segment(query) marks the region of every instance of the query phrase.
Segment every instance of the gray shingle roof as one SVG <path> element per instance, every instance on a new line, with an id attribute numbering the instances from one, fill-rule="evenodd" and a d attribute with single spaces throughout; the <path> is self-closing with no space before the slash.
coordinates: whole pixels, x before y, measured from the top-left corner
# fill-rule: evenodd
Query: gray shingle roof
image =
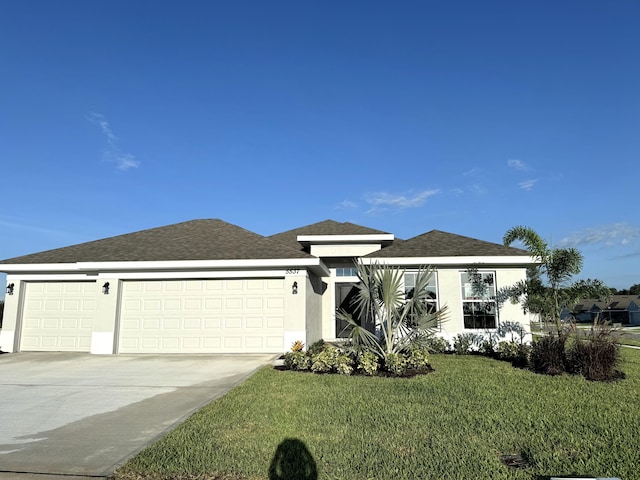
<path id="1" fill-rule="evenodd" d="M 314 258 L 309 255 L 270 239 L 218 219 L 203 219 L 190 221 L 141 231 L 61 248 L 8 259 L 0 262 L 4 264 L 27 264 L 93 262 L 138 261 L 234 260 L 239 259 L 275 259 Z"/>
<path id="2" fill-rule="evenodd" d="M 597 299 L 583 299 L 573 307 L 573 312 L 577 313 L 590 310 L 594 306 L 598 307 L 601 310 L 628 310 L 633 302 L 636 306 L 640 306 L 640 295 L 612 295 L 605 299 L 601 298 Z"/>
<path id="3" fill-rule="evenodd" d="M 280 233 L 272 235 L 269 238 L 296 249 L 301 250 L 302 246 L 298 243 L 297 238 L 300 235 L 360 235 L 383 234 L 389 233 L 367 227 L 347 222 L 338 222 L 331 220 L 326 220 L 317 223 L 301 227 Z"/>
<path id="4" fill-rule="evenodd" d="M 392 245 L 379 251 L 369 254 L 368 257 L 377 258 L 424 257 L 467 256 L 517 256 L 530 257 L 529 252 L 516 248 L 440 231 L 433 230 L 423 234 Z"/>

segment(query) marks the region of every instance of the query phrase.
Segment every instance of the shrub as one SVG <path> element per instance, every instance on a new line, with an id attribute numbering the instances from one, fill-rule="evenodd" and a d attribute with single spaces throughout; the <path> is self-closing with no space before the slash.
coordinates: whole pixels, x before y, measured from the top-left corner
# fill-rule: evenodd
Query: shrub
<path id="1" fill-rule="evenodd" d="M 503 341 L 499 342 L 496 348 L 496 352 L 500 360 L 510 361 L 515 367 L 524 368 L 528 366 L 531 349 L 530 345 L 522 343 L 513 340 L 511 341 Z"/>
<path id="2" fill-rule="evenodd" d="M 375 374 L 379 367 L 378 357 L 374 353 L 367 351 L 358 355 L 358 361 L 357 366 L 358 370 L 365 374 L 370 376 Z"/>
<path id="3" fill-rule="evenodd" d="M 454 337 L 453 346 L 454 352 L 459 355 L 463 355 L 471 353 L 471 348 L 474 343 L 475 335 L 470 333 L 466 333 L 464 334 L 459 334 Z"/>
<path id="4" fill-rule="evenodd" d="M 398 376 L 404 375 L 407 371 L 408 363 L 406 355 L 402 353 L 391 353 L 386 355 L 386 360 L 385 365 L 388 372 Z"/>
<path id="5" fill-rule="evenodd" d="M 303 351 L 293 351 L 285 353 L 284 358 L 284 363 L 285 367 L 291 370 L 305 371 L 310 369 L 311 365 L 311 359 L 307 353 Z"/>
<path id="6" fill-rule="evenodd" d="M 309 354 L 314 355 L 319 353 L 322 352 L 325 347 L 326 343 L 323 339 L 320 339 L 309 346 L 308 349 Z"/>
<path id="7" fill-rule="evenodd" d="M 338 350 L 333 346 L 326 344 L 323 349 L 318 353 L 311 356 L 311 371 L 318 373 L 328 373 L 335 371 L 339 354 Z"/>
<path id="8" fill-rule="evenodd" d="M 292 344 L 291 349 L 291 351 L 294 352 L 298 352 L 303 350 L 304 348 L 304 343 L 299 340 L 297 340 Z"/>
<path id="9" fill-rule="evenodd" d="M 600 381 L 609 381 L 620 377 L 621 373 L 616 370 L 619 363 L 619 346 L 611 333 L 610 327 L 602 325 L 594 325 L 590 333 L 585 337 L 575 335 L 572 342 L 567 342 L 567 352 L 566 350 L 567 363 L 570 368 L 572 373 L 580 374 L 589 380 Z"/>
<path id="10" fill-rule="evenodd" d="M 408 367 L 409 368 L 421 371 L 430 370 L 429 358 L 429 354 L 427 350 L 423 349 L 413 349 L 407 359 Z"/>
<path id="11" fill-rule="evenodd" d="M 501 360 L 505 360 L 510 361 L 517 357 L 519 349 L 520 344 L 514 341 L 500 341 L 496 348 L 498 356 Z"/>
<path id="12" fill-rule="evenodd" d="M 484 355 L 491 356 L 496 354 L 495 336 L 490 335 L 486 338 L 483 338 L 478 346 L 478 351 Z"/>
<path id="13" fill-rule="evenodd" d="M 535 341 L 531 346 L 530 363 L 531 368 L 536 372 L 551 375 L 559 375 L 567 371 L 567 361 L 565 353 L 565 344 L 567 340 L 567 335 L 555 336 L 550 334 Z"/>
<path id="14" fill-rule="evenodd" d="M 433 353 L 445 353 L 449 350 L 450 346 L 448 341 L 441 337 L 431 336 L 425 339 L 423 344 L 425 348 L 429 351 Z"/>
<path id="15" fill-rule="evenodd" d="M 335 369 L 338 374 L 347 375 L 352 375 L 354 368 L 353 364 L 354 364 L 353 358 L 349 355 L 345 353 L 340 353 L 335 360 Z"/>

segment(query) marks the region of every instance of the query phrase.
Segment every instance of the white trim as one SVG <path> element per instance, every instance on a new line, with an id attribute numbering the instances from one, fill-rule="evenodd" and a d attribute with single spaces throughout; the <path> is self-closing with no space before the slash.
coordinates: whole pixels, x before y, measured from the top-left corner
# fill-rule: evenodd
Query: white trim
<path id="1" fill-rule="evenodd" d="M 54 273 L 52 274 L 40 273 L 34 274 L 15 274 L 11 275 L 11 279 L 21 280 L 29 282 L 30 281 L 96 281 L 100 275 L 96 274 L 64 274 Z"/>
<path id="2" fill-rule="evenodd" d="M 99 277 L 108 278 L 116 277 L 123 280 L 138 279 L 142 280 L 147 279 L 214 279 L 237 278 L 285 278 L 285 270 L 240 271 L 235 271 L 227 270 L 225 271 L 189 271 L 137 272 L 111 272 L 99 274 Z M 308 275 L 305 269 L 300 275 Z"/>
<path id="3" fill-rule="evenodd" d="M 359 259 L 365 264 L 371 264 L 375 263 L 402 266 L 416 266 L 420 265 L 443 266 L 454 266 L 456 265 L 473 266 L 477 265 L 486 268 L 499 265 L 508 265 L 512 266 L 519 265 L 532 265 L 538 263 L 536 257 L 528 256 L 462 256 L 458 257 L 388 257 L 369 257 Z"/>
<path id="4" fill-rule="evenodd" d="M 92 275 L 78 274 L 30 274 L 12 275 L 11 279 L 27 281 L 98 281 L 105 278 L 111 279 L 115 278 L 127 280 L 132 279 L 190 279 L 245 278 L 284 278 L 286 276 L 286 269 L 280 270 L 263 270 L 247 271 L 235 270 L 201 271 L 168 271 L 112 272 L 105 272 Z M 308 277 L 308 270 L 301 270 L 299 274 Z"/>
<path id="5" fill-rule="evenodd" d="M 113 354 L 114 346 L 114 332 L 97 332 L 92 332 L 91 348 L 90 353 L 92 354 L 109 355 Z"/>
<path id="6" fill-rule="evenodd" d="M 371 243 L 390 242 L 394 241 L 395 237 L 393 234 L 364 234 L 360 235 L 301 235 L 297 236 L 297 242 L 312 243 L 316 244 L 323 243 L 332 244 L 357 243 Z"/>
<path id="7" fill-rule="evenodd" d="M 221 269 L 239 269 L 282 268 L 298 267 L 311 269 L 323 276 L 329 276 L 329 270 L 319 258 L 306 258 L 302 259 L 263 259 L 241 260 L 200 260 L 178 261 L 102 262 L 84 262 L 53 264 L 0 264 L 0 271 L 9 273 L 16 272 L 36 272 L 41 273 L 49 271 L 58 272 L 90 272 L 121 271 L 157 271 L 178 270 L 191 271 Z"/>

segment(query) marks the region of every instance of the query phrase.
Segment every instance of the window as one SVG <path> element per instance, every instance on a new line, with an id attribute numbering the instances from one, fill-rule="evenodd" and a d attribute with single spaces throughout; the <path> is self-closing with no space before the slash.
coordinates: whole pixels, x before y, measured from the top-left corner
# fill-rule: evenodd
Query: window
<path id="1" fill-rule="evenodd" d="M 479 272 L 476 270 L 469 270 L 461 273 L 462 301 L 464 321 L 464 328 L 469 329 L 493 329 L 497 327 L 497 308 L 495 298 L 496 291 L 495 284 L 495 274 L 492 272 Z"/>
<path id="2" fill-rule="evenodd" d="M 353 277 L 357 276 L 357 268 L 353 267 L 349 267 L 345 268 L 336 268 L 336 276 L 341 277 Z"/>
<path id="3" fill-rule="evenodd" d="M 426 298 L 426 302 L 428 306 L 428 310 L 431 314 L 437 310 L 437 296 L 436 277 L 435 273 L 429 279 L 426 289 L 427 291 Z M 407 272 L 404 274 L 405 296 L 408 299 L 413 297 L 416 282 L 417 272 Z"/>

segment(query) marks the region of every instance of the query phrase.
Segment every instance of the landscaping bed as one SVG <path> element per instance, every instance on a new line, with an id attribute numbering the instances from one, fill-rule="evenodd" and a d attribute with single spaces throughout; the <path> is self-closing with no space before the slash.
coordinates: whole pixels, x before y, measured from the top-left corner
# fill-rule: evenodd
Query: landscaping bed
<path id="1" fill-rule="evenodd" d="M 408 379 L 360 376 L 320 375 L 264 368 L 230 393 L 199 411 L 159 442 L 145 450 L 117 471 L 117 478 L 304 479 L 414 479 L 421 478 L 458 479 L 462 478 L 535 479 L 556 476 L 586 476 L 640 478 L 637 460 L 640 441 L 640 351 L 626 349 L 621 352 L 626 380 L 611 383 L 591 382 L 579 376 L 546 376 L 513 367 L 508 363 L 480 356 L 431 355 L 430 361 L 436 372 Z"/>

